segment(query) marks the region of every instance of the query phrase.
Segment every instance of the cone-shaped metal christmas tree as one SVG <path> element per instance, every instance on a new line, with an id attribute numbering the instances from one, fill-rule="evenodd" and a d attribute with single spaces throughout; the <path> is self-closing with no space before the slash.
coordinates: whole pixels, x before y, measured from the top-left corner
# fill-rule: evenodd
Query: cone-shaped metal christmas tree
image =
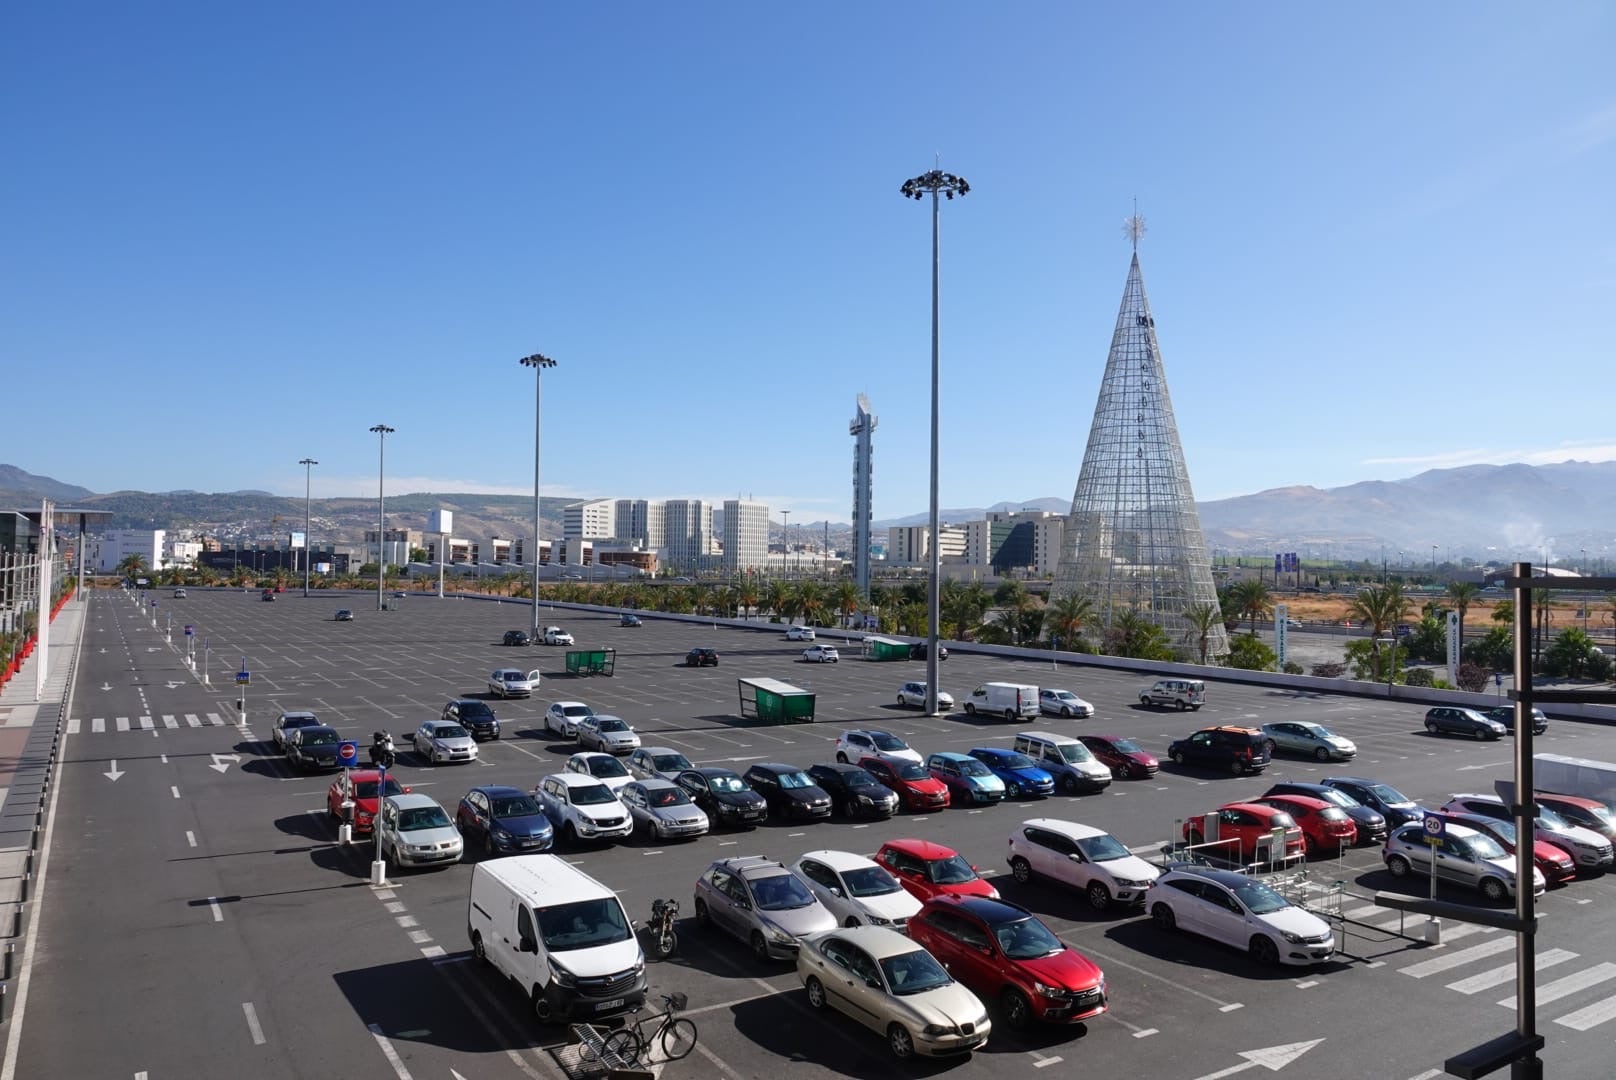
<path id="1" fill-rule="evenodd" d="M 1114 628 L 1129 612 L 1164 629 L 1170 644 L 1199 659 L 1201 636 L 1186 614 L 1199 605 L 1218 606 L 1210 563 L 1175 422 L 1157 338 L 1137 255 L 1137 242 L 1145 227 L 1137 215 L 1126 224 L 1135 248 L 1067 524 L 1051 599 L 1075 595 L 1091 600 L 1095 627 Z M 1209 660 L 1228 652 L 1228 639 L 1220 617 L 1207 628 L 1206 653 Z"/>

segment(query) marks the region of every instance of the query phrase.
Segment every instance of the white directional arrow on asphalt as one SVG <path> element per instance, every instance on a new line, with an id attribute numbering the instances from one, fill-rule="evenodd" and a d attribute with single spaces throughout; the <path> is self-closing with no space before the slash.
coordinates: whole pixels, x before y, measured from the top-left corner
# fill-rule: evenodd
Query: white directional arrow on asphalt
<path id="1" fill-rule="evenodd" d="M 113 688 L 108 683 L 104 683 L 100 689 L 104 691 L 109 691 Z"/>
<path id="2" fill-rule="evenodd" d="M 160 647 L 148 647 L 146 651 L 149 653 L 160 651 Z"/>
<path id="3" fill-rule="evenodd" d="M 117 781 L 126 772 L 118 769 L 116 759 L 110 760 L 110 769 L 103 774 L 113 781 Z"/>
<path id="4" fill-rule="evenodd" d="M 105 649 L 107 648 L 103 647 L 99 649 L 99 653 L 104 654 L 108 651 Z"/>
<path id="5" fill-rule="evenodd" d="M 225 754 L 213 753 L 210 768 L 222 774 L 226 773 L 231 764 L 240 762 L 240 754 Z"/>
<path id="6" fill-rule="evenodd" d="M 1198 1078 L 1196 1080 L 1220 1080 L 1258 1066 L 1277 1071 L 1295 1060 L 1325 1040 L 1315 1039 L 1307 1041 L 1280 1045 L 1249 1051 L 1238 1052 L 1238 1056 L 1247 1059 L 1241 1063 Z"/>
<path id="7" fill-rule="evenodd" d="M 167 683 L 167 688 L 171 690 L 177 687 L 187 685 L 187 683 L 178 681 L 169 680 Z"/>

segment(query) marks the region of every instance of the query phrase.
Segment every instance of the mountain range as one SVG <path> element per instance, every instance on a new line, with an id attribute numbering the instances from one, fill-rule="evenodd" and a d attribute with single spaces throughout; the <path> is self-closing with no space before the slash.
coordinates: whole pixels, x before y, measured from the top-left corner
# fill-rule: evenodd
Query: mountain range
<path id="1" fill-rule="evenodd" d="M 1545 554 L 1574 562 L 1582 552 L 1607 558 L 1616 536 L 1616 462 L 1566 462 L 1543 465 L 1480 465 L 1432 470 L 1398 481 L 1366 481 L 1335 488 L 1287 487 L 1197 504 L 1206 541 L 1212 551 L 1251 555 L 1296 550 L 1308 558 L 1382 558 L 1396 550 L 1401 561 L 1421 563 L 1430 556 L 1500 562 L 1518 557 L 1537 561 Z M 60 504 L 111 511 L 113 528 L 191 528 L 223 537 L 272 538 L 302 527 L 304 500 L 255 491 L 208 494 L 190 491 L 98 493 L 9 465 L 0 465 L 0 506 L 31 509 L 44 497 Z M 457 533 L 469 536 L 517 536 L 531 533 L 532 499 L 527 496 L 421 493 L 388 497 L 389 526 L 422 529 L 430 510 L 453 509 Z M 315 535 L 357 541 L 374 523 L 375 504 L 370 499 L 314 499 L 310 507 Z M 1029 509 L 1066 513 L 1070 499 L 1041 497 L 980 507 L 943 509 L 939 515 L 946 524 L 978 519 L 990 511 Z M 542 506 L 546 533 L 559 535 L 564 507 L 577 500 L 546 499 Z M 925 524 L 925 512 L 873 522 L 878 539 L 889 526 Z M 819 537 L 827 530 L 824 521 L 793 525 L 793 537 Z M 831 522 L 831 543 L 846 547 L 851 531 L 849 524 Z"/>

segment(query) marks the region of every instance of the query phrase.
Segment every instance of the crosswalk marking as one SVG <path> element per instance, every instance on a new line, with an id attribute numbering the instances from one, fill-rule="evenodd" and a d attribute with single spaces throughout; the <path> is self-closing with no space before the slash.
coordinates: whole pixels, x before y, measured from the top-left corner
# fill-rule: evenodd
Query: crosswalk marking
<path id="1" fill-rule="evenodd" d="M 1616 994 L 1595 1003 L 1555 1019 L 1556 1023 L 1581 1032 L 1616 1017 Z"/>
<path id="2" fill-rule="evenodd" d="M 116 718 L 116 729 L 120 732 L 126 732 L 130 730 L 130 722 L 128 717 L 121 716 Z"/>
<path id="3" fill-rule="evenodd" d="M 1446 954 L 1399 969 L 1405 974 L 1415 978 L 1421 978 L 1457 967 L 1483 957 L 1489 956 L 1512 949 L 1515 943 L 1512 938 L 1504 937 L 1490 940 L 1469 948 Z"/>
<path id="4" fill-rule="evenodd" d="M 189 727 L 194 728 L 201 726 L 201 722 L 199 718 L 196 714 L 185 714 L 184 718 Z"/>
<path id="5" fill-rule="evenodd" d="M 176 716 L 169 714 L 164 714 L 162 717 L 163 722 L 166 729 L 174 729 L 178 727 L 178 722 Z"/>
<path id="6" fill-rule="evenodd" d="M 1459 922 L 1450 926 L 1444 925 L 1441 932 L 1443 941 L 1445 942 L 1464 937 L 1474 933 L 1492 934 L 1498 930 L 1494 927 L 1487 927 L 1472 923 Z"/>
<path id="7" fill-rule="evenodd" d="M 140 730 L 153 730 L 155 726 L 152 717 L 148 716 L 143 716 L 139 718 L 139 726 Z"/>
<path id="8" fill-rule="evenodd" d="M 1388 910 L 1376 904 L 1371 904 L 1349 910 L 1343 913 L 1343 917 L 1349 920 L 1358 921 L 1372 915 L 1382 913 Z"/>
<path id="9" fill-rule="evenodd" d="M 1516 965 L 1512 962 L 1476 975 L 1448 984 L 1446 988 L 1464 994 L 1473 994 L 1515 980 Z M 1539 971 L 1576 958 L 1578 954 L 1566 950 L 1555 948 L 1537 954 L 1534 961 L 1534 969 Z"/>
<path id="10" fill-rule="evenodd" d="M 1549 1004 L 1558 999 L 1616 977 L 1616 963 L 1605 962 L 1571 975 L 1538 987 L 1536 997 L 1538 1006 Z M 1516 999 L 1513 995 L 1497 1003 L 1510 1010 L 1516 1008 Z"/>
<path id="11" fill-rule="evenodd" d="M 80 733 L 81 722 L 79 718 L 69 718 L 67 726 L 67 734 L 72 735 Z"/>
<path id="12" fill-rule="evenodd" d="M 209 712 L 206 715 L 210 724 L 214 726 L 224 726 L 224 721 L 217 713 Z"/>
<path id="13" fill-rule="evenodd" d="M 96 717 L 91 720 L 91 733 L 103 733 L 105 730 L 105 718 Z"/>

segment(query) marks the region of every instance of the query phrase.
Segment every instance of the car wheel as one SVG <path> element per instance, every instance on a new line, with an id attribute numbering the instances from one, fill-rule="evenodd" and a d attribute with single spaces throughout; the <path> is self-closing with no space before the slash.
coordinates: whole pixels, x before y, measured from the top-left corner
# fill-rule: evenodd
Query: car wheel
<path id="1" fill-rule="evenodd" d="M 1322 763 L 1328 762 L 1330 755 L 1329 750 L 1323 747 L 1320 747 L 1315 750 L 1315 759 Z"/>
<path id="2" fill-rule="evenodd" d="M 1108 888 L 1103 882 L 1094 881 L 1089 884 L 1086 892 L 1090 906 L 1097 911 L 1104 911 L 1108 909 L 1111 903 L 1111 895 Z"/>
<path id="3" fill-rule="evenodd" d="M 1170 753 L 1170 757 L 1174 764 L 1180 766 L 1184 766 L 1184 757 L 1181 751 L 1174 750 Z"/>
<path id="4" fill-rule="evenodd" d="M 1480 885 L 1480 890 L 1487 899 L 1494 903 L 1500 903 L 1507 898 L 1508 892 L 1503 882 L 1496 878 L 1489 877 L 1483 879 Z"/>
<path id="5" fill-rule="evenodd" d="M 848 759 L 844 752 L 838 751 L 835 756 L 836 762 L 845 764 L 848 763 Z"/>
<path id="6" fill-rule="evenodd" d="M 1014 722 L 1017 718 L 1017 713 L 1012 709 L 1005 709 L 1003 716 L 1007 722 Z"/>
<path id="7" fill-rule="evenodd" d="M 480 932 L 474 931 L 471 936 L 472 949 L 475 959 L 483 963 L 489 963 L 485 946 L 482 938 Z"/>
<path id="8" fill-rule="evenodd" d="M 844 926 L 848 928 L 853 928 L 860 925 L 860 920 L 855 916 L 849 915 L 845 921 Z"/>
<path id="9" fill-rule="evenodd" d="M 1184 711 L 1187 707 L 1187 703 L 1181 700 L 1177 702 L 1178 711 Z"/>
<path id="10" fill-rule="evenodd" d="M 1014 1030 L 1024 1030 L 1029 1026 L 1032 1020 L 1031 1004 L 1022 992 L 1012 987 L 1004 988 L 1001 997 L 1001 1006 L 1006 1023 Z"/>
<path id="11" fill-rule="evenodd" d="M 1237 758 L 1230 762 L 1230 770 L 1233 775 L 1241 775 L 1245 770 L 1245 764 L 1241 759 Z"/>
<path id="12" fill-rule="evenodd" d="M 1473 736 L 1477 741 L 1481 741 L 1485 739 L 1488 733 L 1484 730 L 1479 728 L 1474 731 Z"/>
<path id="13" fill-rule="evenodd" d="M 1424 725 L 1426 730 L 1429 734 L 1437 734 L 1439 730 L 1437 723 L 1433 720 L 1427 720 Z"/>
<path id="14" fill-rule="evenodd" d="M 695 917 L 699 927 L 703 929 L 710 929 L 713 925 L 708 908 L 704 901 L 698 899 L 695 903 L 694 908 Z"/>
<path id="15" fill-rule="evenodd" d="M 1392 855 L 1386 859 L 1387 870 L 1395 877 L 1401 878 L 1408 876 L 1411 872 L 1412 868 L 1407 859 L 1399 855 Z"/>
<path id="16" fill-rule="evenodd" d="M 750 943 L 754 956 L 761 961 L 768 962 L 770 958 L 766 940 L 761 932 L 753 931 L 750 938 Z"/>
<path id="17" fill-rule="evenodd" d="M 1250 952 L 1254 960 L 1262 966 L 1275 966 L 1280 962 L 1279 951 L 1272 939 L 1265 935 L 1258 935 L 1253 937 L 1250 944 Z"/>
<path id="18" fill-rule="evenodd" d="M 1072 709 L 1063 706 L 1060 715 L 1064 718 L 1070 718 L 1073 714 Z"/>
<path id="19" fill-rule="evenodd" d="M 808 1004 L 812 1009 L 821 1010 L 827 1005 L 826 995 L 822 984 L 816 977 L 810 976 L 805 982 L 805 991 Z"/>
<path id="20" fill-rule="evenodd" d="M 1030 881 L 1032 874 L 1029 864 L 1026 859 L 1019 856 L 1009 860 L 1013 875 L 1016 881 L 1024 884 Z"/>
<path id="21" fill-rule="evenodd" d="M 1270 757 L 1274 756 L 1277 750 L 1277 745 L 1272 739 L 1264 740 L 1264 746 L 1266 751 Z"/>
<path id="22" fill-rule="evenodd" d="M 1141 694 L 1139 700 L 1140 704 L 1143 706 L 1147 706 L 1151 704 L 1151 702 L 1148 696 L 1149 695 Z"/>
<path id="23" fill-rule="evenodd" d="M 494 857 L 496 854 L 496 848 L 492 836 L 491 829 L 484 834 L 484 853 L 486 857 Z"/>
<path id="24" fill-rule="evenodd" d="M 1176 918 L 1171 908 L 1163 903 L 1157 903 L 1152 907 L 1151 914 L 1152 920 L 1159 929 L 1165 931 L 1172 931 L 1176 929 Z"/>
<path id="25" fill-rule="evenodd" d="M 908 703 L 903 694 L 899 694 L 897 697 L 897 704 L 901 707 L 907 707 Z"/>
<path id="26" fill-rule="evenodd" d="M 967 715 L 974 717 L 975 713 L 975 708 L 972 703 L 968 703 L 964 706 L 964 710 Z"/>
<path id="27" fill-rule="evenodd" d="M 889 1026 L 887 1033 L 889 1046 L 895 1057 L 906 1060 L 914 1055 L 913 1036 L 900 1024 L 895 1023 Z"/>
<path id="28" fill-rule="evenodd" d="M 563 831 L 564 839 L 569 847 L 575 847 L 579 845 L 580 841 L 580 837 L 575 825 L 571 821 L 567 822 Z"/>
<path id="29" fill-rule="evenodd" d="M 1067 772 L 1060 780 L 1060 788 L 1063 793 L 1070 795 L 1077 793 L 1077 782 L 1074 776 Z"/>
<path id="30" fill-rule="evenodd" d="M 551 1023 L 554 1018 L 554 1010 L 548 996 L 541 987 L 535 987 L 532 996 L 532 1005 L 535 1017 L 540 1023 L 547 1024 Z"/>

